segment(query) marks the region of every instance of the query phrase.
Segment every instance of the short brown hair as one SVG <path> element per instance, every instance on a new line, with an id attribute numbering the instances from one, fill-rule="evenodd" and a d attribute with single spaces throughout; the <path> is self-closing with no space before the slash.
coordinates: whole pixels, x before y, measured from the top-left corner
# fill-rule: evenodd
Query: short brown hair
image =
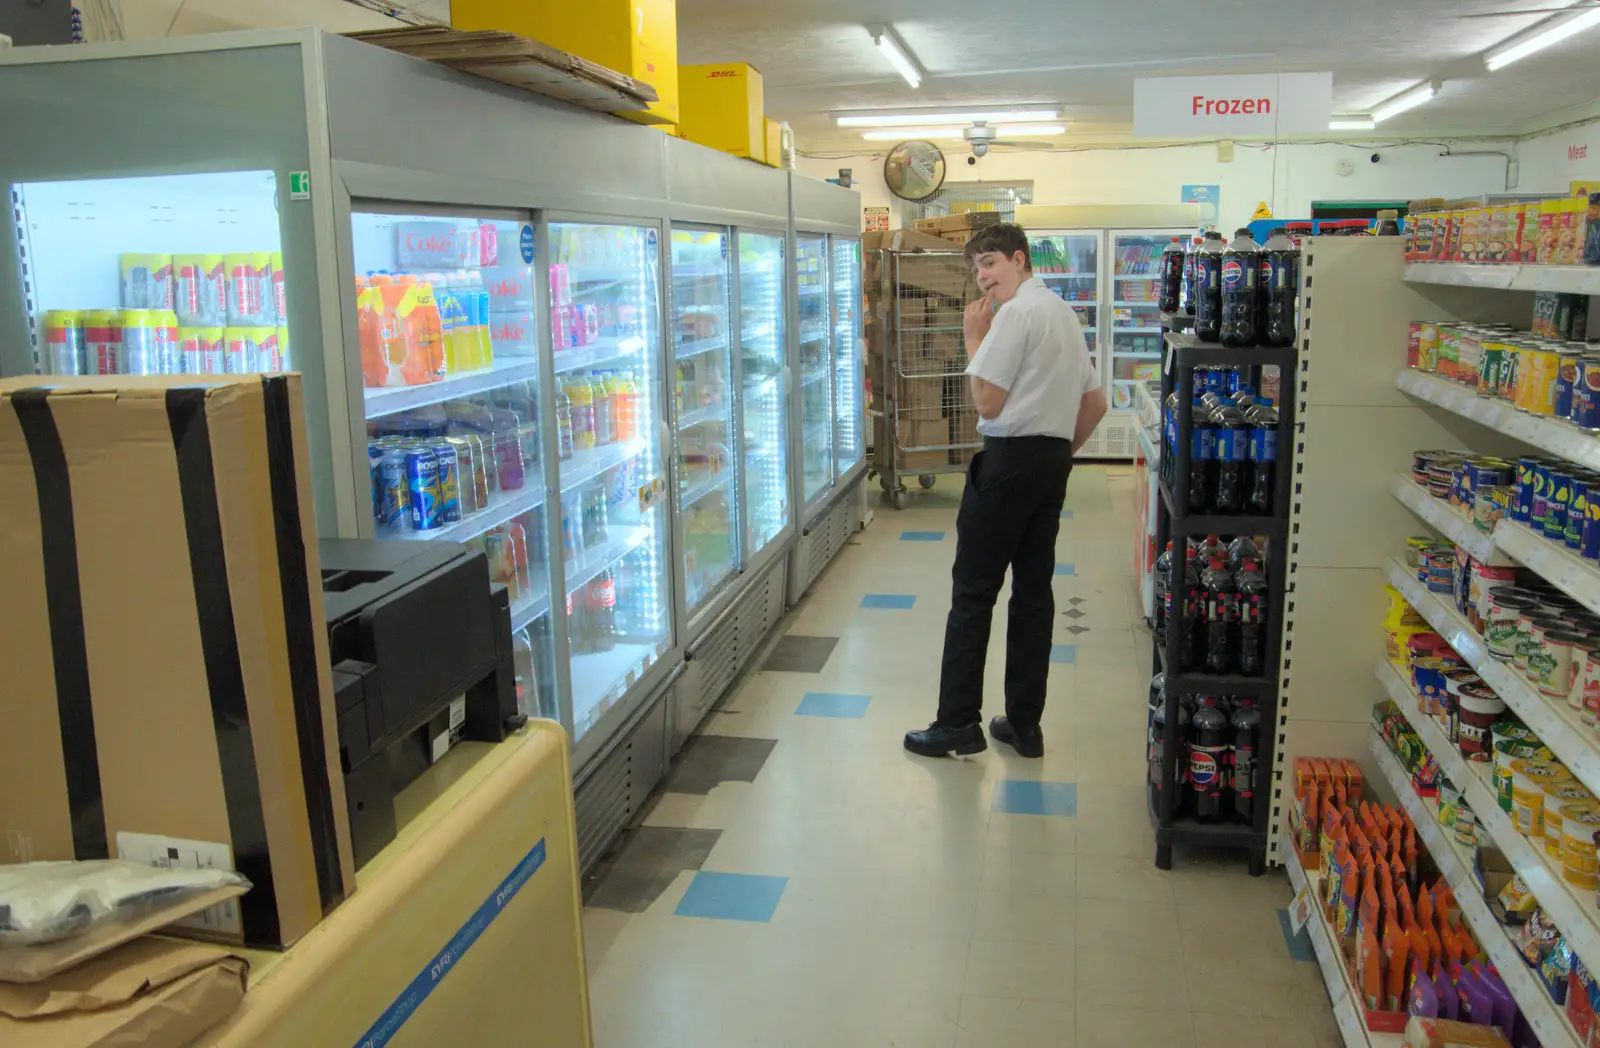
<path id="1" fill-rule="evenodd" d="M 1031 271 L 1031 251 L 1026 232 L 1016 223 L 1000 223 L 985 228 L 975 233 L 965 246 L 964 253 L 969 263 L 974 264 L 978 255 L 991 251 L 1003 253 L 1008 259 L 1018 252 L 1022 253 Z"/>

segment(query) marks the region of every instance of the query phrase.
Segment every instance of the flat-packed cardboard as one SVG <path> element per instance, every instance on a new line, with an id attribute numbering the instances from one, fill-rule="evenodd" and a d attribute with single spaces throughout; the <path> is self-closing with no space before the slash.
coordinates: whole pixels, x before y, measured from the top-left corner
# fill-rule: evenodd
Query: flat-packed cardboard
<path id="1" fill-rule="evenodd" d="M 977 231 L 1000 223 L 1002 217 L 995 211 L 972 211 L 955 214 L 918 219 L 913 222 L 913 227 L 917 230 L 939 236 L 948 233 Z"/>
<path id="2" fill-rule="evenodd" d="M 766 151 L 763 80 L 760 72 L 746 62 L 681 66 L 679 71 L 680 111 L 678 123 L 681 136 L 691 141 L 738 156 L 762 161 Z"/>
<path id="3" fill-rule="evenodd" d="M 354 889 L 354 872 L 336 729 L 299 375 L 126 377 L 7 379 L 0 386 L 0 534 L 7 536 L 0 577 L 9 612 L 0 637 L 0 692 L 7 706 L 6 730 L 0 733 L 0 862 L 124 857 L 142 862 L 232 866 L 253 882 L 250 893 L 185 925 L 195 935 L 276 948 L 293 944 Z"/>
<path id="4" fill-rule="evenodd" d="M 563 0 L 451 0 L 450 21 L 457 30 L 498 30 L 516 33 L 582 57 L 650 84 L 659 96 L 646 110 L 616 114 L 639 123 L 665 125 L 677 123 L 680 117 L 679 75 L 675 0 L 601 0 L 595 3 L 574 4 Z"/>
<path id="5" fill-rule="evenodd" d="M 187 1045 L 229 1017 L 244 998 L 249 969 L 248 961 L 216 947 L 147 935 L 40 983 L 24 985 L 0 984 L 0 1043 L 10 1048 L 120 1048 L 131 1045 Z"/>

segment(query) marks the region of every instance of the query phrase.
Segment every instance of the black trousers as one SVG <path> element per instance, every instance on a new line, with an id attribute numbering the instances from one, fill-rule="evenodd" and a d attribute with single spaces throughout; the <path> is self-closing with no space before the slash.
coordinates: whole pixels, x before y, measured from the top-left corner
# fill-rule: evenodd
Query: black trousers
<path id="1" fill-rule="evenodd" d="M 970 462 L 957 522 L 957 549 L 952 573 L 953 588 L 942 659 L 938 724 L 955 729 L 981 721 L 985 665 L 994 608 L 1008 568 L 1012 571 L 1012 594 L 1008 611 L 1004 709 L 1009 720 L 1025 731 L 1038 726 L 1043 711 L 1053 634 L 1055 547 L 1067 483 L 1072 464 L 1070 442 L 1056 437 L 1036 437 L 988 438 Z"/>

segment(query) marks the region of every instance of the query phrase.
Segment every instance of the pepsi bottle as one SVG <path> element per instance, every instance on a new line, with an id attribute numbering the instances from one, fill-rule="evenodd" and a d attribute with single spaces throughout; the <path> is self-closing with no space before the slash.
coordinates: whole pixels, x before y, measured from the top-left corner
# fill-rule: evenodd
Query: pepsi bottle
<path id="1" fill-rule="evenodd" d="M 1262 563 L 1264 559 L 1260 549 L 1253 539 L 1248 536 L 1238 536 L 1228 543 L 1226 549 L 1227 563 L 1230 570 L 1236 573 L 1240 570 L 1244 561 L 1249 560 L 1255 561 L 1258 565 Z"/>
<path id="2" fill-rule="evenodd" d="M 1222 273 L 1223 257 L 1226 247 L 1219 232 L 1207 232 L 1205 240 L 1196 253 L 1193 300 L 1195 321 L 1195 334 L 1201 341 L 1214 343 L 1220 340 L 1222 320 Z"/>
<path id="3" fill-rule="evenodd" d="M 1194 799 L 1194 814 L 1197 821 L 1211 823 L 1221 821 L 1226 786 L 1229 751 L 1229 718 L 1222 712 L 1217 696 L 1203 696 L 1190 721 L 1189 768 L 1188 776 Z"/>
<path id="4" fill-rule="evenodd" d="M 1205 633 L 1204 670 L 1209 673 L 1218 674 L 1228 673 L 1234 666 L 1234 645 L 1239 622 L 1239 591 L 1233 576 L 1226 568 L 1223 557 L 1217 556 L 1212 558 L 1202 577 L 1205 599 L 1204 621 Z"/>
<path id="5" fill-rule="evenodd" d="M 1172 543 L 1168 542 L 1164 551 L 1156 558 L 1153 574 L 1154 597 L 1153 602 L 1155 643 L 1161 648 L 1165 648 L 1167 625 L 1171 617 L 1172 592 L 1170 571 L 1173 557 Z"/>
<path id="6" fill-rule="evenodd" d="M 1196 236 L 1189 239 L 1185 245 L 1183 279 L 1181 293 L 1181 305 L 1184 312 L 1192 317 L 1195 312 L 1195 266 L 1198 255 L 1198 250 L 1203 241 L 1202 237 Z"/>
<path id="7" fill-rule="evenodd" d="M 1179 238 L 1173 238 L 1161 253 L 1159 274 L 1160 273 L 1159 308 L 1166 312 L 1176 312 L 1180 307 L 1186 255 Z"/>
<path id="8" fill-rule="evenodd" d="M 1192 514 L 1202 514 L 1208 511 L 1211 502 L 1209 490 L 1215 452 L 1215 434 L 1206 406 L 1197 402 L 1191 406 L 1191 440 L 1189 470 L 1187 489 L 1187 513 Z"/>
<path id="9" fill-rule="evenodd" d="M 1247 416 L 1250 426 L 1246 459 L 1249 475 L 1244 511 L 1250 515 L 1267 516 L 1273 513 L 1278 416 L 1276 410 L 1269 406 L 1259 405 L 1251 408 Z"/>
<path id="10" fill-rule="evenodd" d="M 1253 821 L 1259 769 L 1257 754 L 1261 725 L 1261 714 L 1255 707 L 1255 699 L 1243 695 L 1237 701 L 1237 706 L 1230 718 L 1231 746 L 1230 789 L 1234 821 L 1248 825 Z"/>
<path id="11" fill-rule="evenodd" d="M 1221 305 L 1220 342 L 1231 349 L 1256 345 L 1257 295 L 1260 272 L 1260 249 L 1246 229 L 1241 229 L 1221 256 Z"/>
<path id="12" fill-rule="evenodd" d="M 1205 598 L 1199 561 L 1186 548 L 1183 587 L 1183 618 L 1181 622 L 1169 622 L 1168 629 L 1180 629 L 1179 661 L 1181 669 L 1186 672 L 1198 670 L 1202 664 L 1205 624 L 1204 616 Z"/>
<path id="13" fill-rule="evenodd" d="M 1215 513 L 1229 515 L 1241 513 L 1244 509 L 1246 459 L 1250 429 L 1241 411 L 1230 404 L 1223 404 L 1212 412 L 1210 419 L 1215 431 L 1213 456 L 1212 509 Z"/>
<path id="14" fill-rule="evenodd" d="M 1296 333 L 1296 305 L 1300 259 L 1300 249 L 1289 237 L 1285 229 L 1280 228 L 1273 231 L 1261 253 L 1264 278 L 1260 290 L 1262 323 L 1260 329 L 1260 344 L 1275 347 L 1293 346 Z"/>
<path id="15" fill-rule="evenodd" d="M 1247 558 L 1242 561 L 1236 578 L 1238 627 L 1238 668 L 1241 675 L 1260 676 L 1264 670 L 1264 626 L 1268 612 L 1268 589 L 1267 580 L 1256 560 Z"/>
<path id="16" fill-rule="evenodd" d="M 1164 772 L 1166 708 L 1164 702 L 1151 713 L 1147 748 L 1149 769 L 1149 782 L 1153 800 L 1158 802 L 1161 793 L 1166 787 Z M 1173 814 L 1183 812 L 1187 797 L 1188 769 L 1187 751 L 1189 742 L 1191 719 L 1189 711 L 1179 704 L 1176 714 L 1178 726 L 1177 733 L 1179 758 L 1175 761 L 1173 780 Z"/>

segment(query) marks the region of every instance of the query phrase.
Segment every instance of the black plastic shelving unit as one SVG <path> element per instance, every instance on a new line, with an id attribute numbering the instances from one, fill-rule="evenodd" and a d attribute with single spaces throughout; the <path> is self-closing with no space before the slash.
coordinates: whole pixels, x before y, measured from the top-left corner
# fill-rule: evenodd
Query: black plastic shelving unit
<path id="1" fill-rule="evenodd" d="M 1157 523 L 1157 550 L 1164 550 L 1170 540 L 1175 546 L 1167 584 L 1173 597 L 1165 644 L 1152 643 L 1151 673 L 1165 673 L 1164 720 L 1160 790 L 1148 781 L 1146 790 L 1156 839 L 1155 866 L 1170 870 L 1174 843 L 1248 850 L 1251 875 L 1265 872 L 1270 813 L 1270 786 L 1278 724 L 1279 651 L 1286 592 L 1288 521 L 1293 486 L 1297 350 L 1293 348 L 1231 348 L 1198 340 L 1194 335 L 1167 330 L 1161 382 L 1161 406 L 1175 390 L 1182 390 L 1177 417 L 1176 448 L 1161 448 L 1175 459 L 1172 477 L 1180 492 L 1187 492 L 1192 430 L 1190 405 L 1196 368 L 1242 368 L 1258 388 L 1261 367 L 1279 368 L 1278 440 L 1272 516 L 1191 514 L 1162 478 Z M 1261 677 L 1167 671 L 1181 664 L 1180 638 L 1188 627 L 1184 580 L 1187 539 L 1207 535 L 1267 537 L 1268 613 L 1263 635 L 1264 667 Z M 1262 720 L 1257 742 L 1255 803 L 1251 822 L 1203 823 L 1174 811 L 1181 753 L 1178 708 L 1184 695 L 1254 697 Z M 1193 316 L 1162 313 L 1162 324 L 1191 325 Z"/>

